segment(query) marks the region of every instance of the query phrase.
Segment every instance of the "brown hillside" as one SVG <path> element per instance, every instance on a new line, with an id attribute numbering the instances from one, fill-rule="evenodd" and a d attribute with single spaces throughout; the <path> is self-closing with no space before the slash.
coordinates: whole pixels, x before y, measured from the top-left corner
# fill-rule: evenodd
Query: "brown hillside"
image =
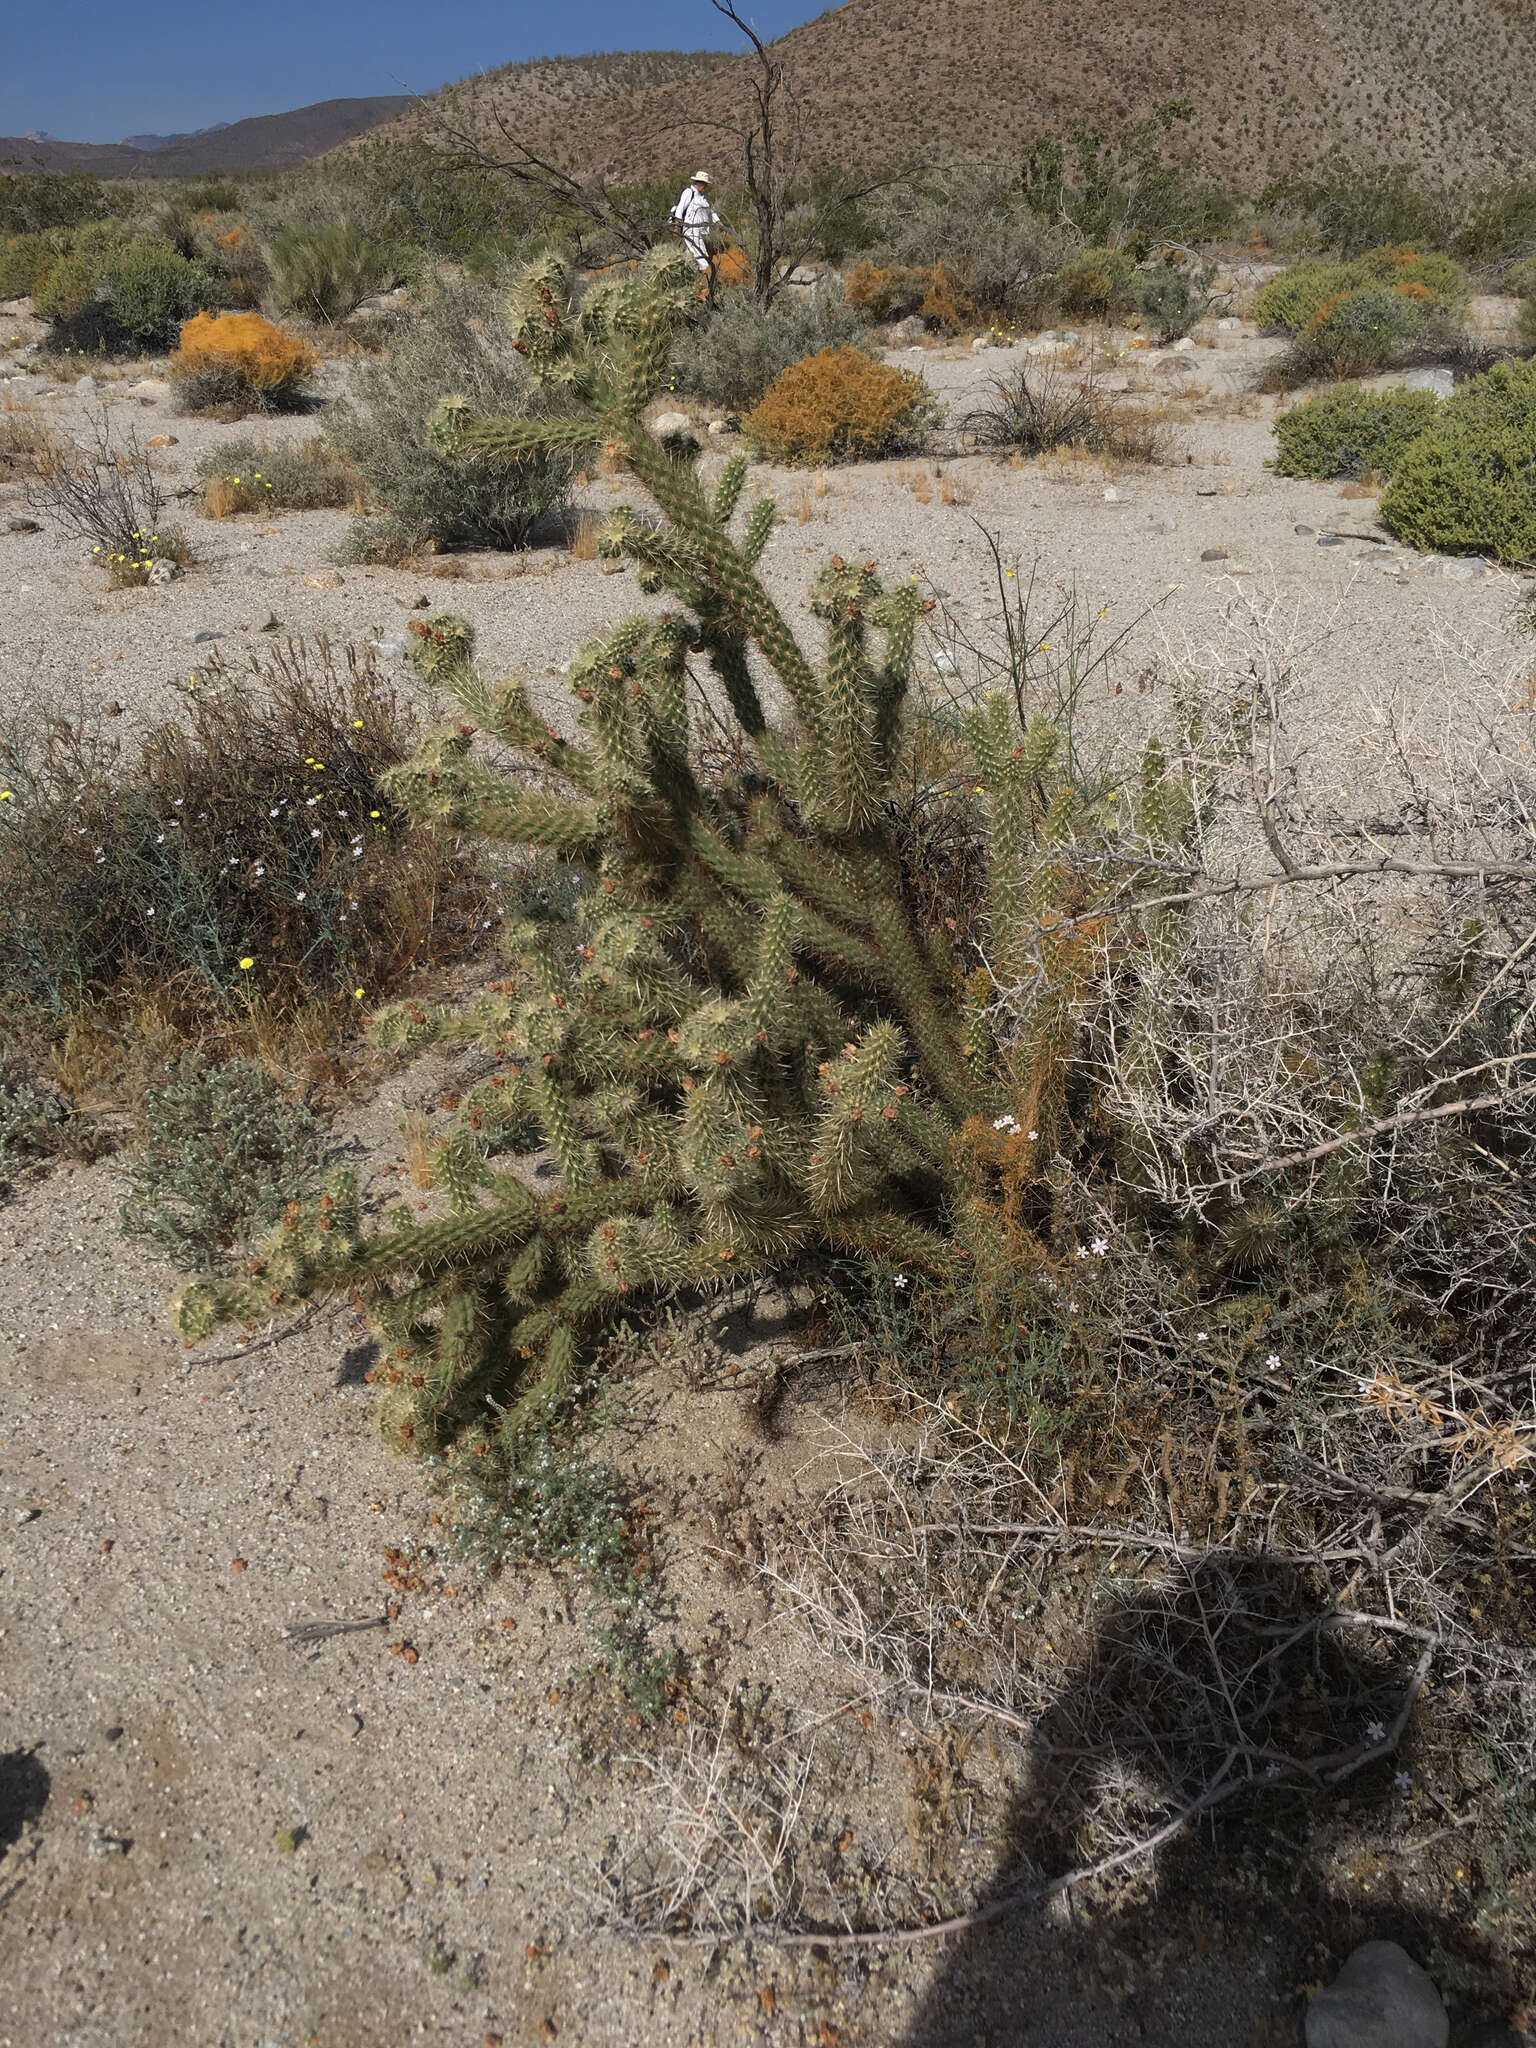
<path id="1" fill-rule="evenodd" d="M 376 126 L 412 103 L 406 95 L 388 95 L 325 101 L 282 114 L 253 117 L 175 141 L 153 151 L 137 150 L 122 144 L 83 144 L 52 140 L 37 142 L 22 138 L 0 138 L 0 162 L 14 159 L 14 168 L 62 171 L 79 168 L 103 177 L 164 178 L 292 167 Z"/>
<path id="2" fill-rule="evenodd" d="M 1400 166 L 1455 179 L 1536 161 L 1536 7 L 1527 0 L 850 0 L 782 39 L 804 101 L 809 145 L 816 161 L 853 167 L 1015 152 L 1034 135 L 1083 123 L 1102 133 L 1133 124 L 1174 94 L 1189 97 L 1200 111 L 1178 148 L 1187 165 L 1230 188 L 1255 189 L 1283 176 L 1322 174 L 1343 162 Z M 748 73 L 744 62 L 695 59 L 685 76 L 621 88 L 617 71 L 574 112 L 563 62 L 542 82 L 528 65 L 484 75 L 410 111 L 412 132 L 427 132 L 439 107 L 484 133 L 497 109 L 536 147 L 576 167 L 628 180 L 686 170 L 695 157 L 730 169 L 726 140 L 707 124 L 741 116 Z"/>
<path id="3" fill-rule="evenodd" d="M 680 90 L 685 100 L 695 97 L 736 62 L 728 53 L 649 51 L 549 58 L 510 64 L 450 85 L 437 94 L 410 102 L 395 119 L 366 137 L 367 142 L 404 142 L 422 135 L 440 136 L 445 127 L 486 142 L 496 138 L 499 119 L 515 133 L 538 134 L 541 145 L 568 156 L 564 143 L 585 133 L 594 104 L 612 99 L 624 102 L 646 92 Z M 582 108 L 582 126 L 573 129 L 570 118 L 575 109 Z"/>

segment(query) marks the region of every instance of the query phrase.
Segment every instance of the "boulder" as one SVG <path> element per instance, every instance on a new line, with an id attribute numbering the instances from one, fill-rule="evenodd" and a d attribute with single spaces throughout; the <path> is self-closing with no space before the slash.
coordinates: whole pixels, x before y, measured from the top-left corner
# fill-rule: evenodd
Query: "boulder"
<path id="1" fill-rule="evenodd" d="M 1454 394 L 1455 386 L 1454 374 L 1448 369 L 1439 367 L 1429 367 L 1412 370 L 1405 379 L 1405 388 L 1409 390 L 1427 390 L 1442 398 L 1449 398 Z"/>
<path id="2" fill-rule="evenodd" d="M 334 590 L 344 587 L 344 578 L 337 570 L 324 570 L 305 573 L 302 580 L 305 587 L 317 590 Z"/>
<path id="3" fill-rule="evenodd" d="M 1314 1997 L 1305 2016 L 1305 2048 L 1448 2048 L 1449 2018 L 1434 1984 L 1425 1971 L 1397 1944 L 1379 1940 L 1355 1949 L 1332 1984 Z"/>
<path id="4" fill-rule="evenodd" d="M 890 325 L 887 334 L 888 345 L 892 347 L 920 343 L 926 334 L 926 326 L 920 316 L 912 314 Z"/>
<path id="5" fill-rule="evenodd" d="M 139 380 L 129 388 L 129 396 L 147 403 L 161 401 L 170 398 L 172 388 L 169 380 L 149 377 Z"/>
<path id="6" fill-rule="evenodd" d="M 150 586 L 161 587 L 181 578 L 183 572 L 181 566 L 171 558 L 157 558 L 150 566 L 146 580 Z"/>
<path id="7" fill-rule="evenodd" d="M 653 430 L 657 437 L 664 440 L 672 436 L 690 433 L 692 429 L 692 423 L 688 415 L 677 411 L 672 411 L 660 414 L 654 422 Z"/>

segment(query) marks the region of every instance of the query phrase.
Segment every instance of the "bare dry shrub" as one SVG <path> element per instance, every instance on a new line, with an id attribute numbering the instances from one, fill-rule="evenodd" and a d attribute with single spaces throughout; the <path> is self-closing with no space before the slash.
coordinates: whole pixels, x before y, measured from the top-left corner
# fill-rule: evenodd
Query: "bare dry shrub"
<path id="1" fill-rule="evenodd" d="M 978 445 L 1039 456 L 1069 449 L 1108 459 L 1143 464 L 1168 460 L 1172 443 L 1165 420 L 1144 406 L 1115 402 L 1096 382 L 1092 373 L 1078 379 L 1055 361 L 1023 363 L 994 383 L 991 403 L 970 412 L 959 423 L 961 430 L 976 437 Z"/>

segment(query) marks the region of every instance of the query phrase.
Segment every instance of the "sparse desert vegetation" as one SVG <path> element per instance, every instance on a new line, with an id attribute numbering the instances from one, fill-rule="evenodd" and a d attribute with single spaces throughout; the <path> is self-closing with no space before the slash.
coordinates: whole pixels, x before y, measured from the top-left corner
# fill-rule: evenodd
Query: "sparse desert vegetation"
<path id="1" fill-rule="evenodd" d="M 1358 1941 L 1400 1939 L 1452 2007 L 1457 2045 L 1536 2001 L 1536 1718 L 1531 1595 L 1532 617 L 1536 200 L 1492 161 L 1522 120 L 1468 96 L 1524 48 L 1521 25 L 1447 11 L 1442 99 L 1377 20 L 1297 5 L 1353 36 L 1308 67 L 1298 29 L 1262 90 L 1243 66 L 1219 111 L 1146 97 L 1143 32 L 1072 17 L 1099 69 L 1093 124 L 1015 137 L 1002 68 L 945 170 L 861 172 L 874 121 L 864 72 L 819 77 L 779 189 L 720 173 L 730 244 L 704 284 L 665 237 L 671 158 L 604 185 L 509 178 L 486 160 L 497 109 L 586 134 L 585 172 L 683 93 L 728 111 L 742 79 L 729 59 L 596 59 L 495 73 L 445 92 L 453 151 L 402 125 L 300 172 L 114 184 L 41 173 L 0 179 L 0 475 L 12 614 L 0 698 L 0 1286 L 14 1340 L 2 1460 L 20 1707 L 0 1786 L 0 1916 L 27 1915 L 16 2009 L 80 2031 L 99 1899 L 163 1845 L 163 1881 L 125 1905 L 124 1969 L 152 2003 L 185 1899 L 209 1899 L 190 2032 L 221 2027 L 247 1936 L 303 1893 L 282 2013 L 264 1961 L 239 1980 L 261 2038 L 394 2039 L 402 2013 L 483 2039 L 1003 2040 L 1021 2012 L 1138 1998 L 1148 2039 L 1280 2041 Z M 1360 135 L 1449 137 L 1461 176 L 1331 160 L 1347 91 Z M 964 97 L 944 58 L 912 136 L 955 133 Z M 867 25 L 846 8 L 788 39 L 827 53 Z"/>

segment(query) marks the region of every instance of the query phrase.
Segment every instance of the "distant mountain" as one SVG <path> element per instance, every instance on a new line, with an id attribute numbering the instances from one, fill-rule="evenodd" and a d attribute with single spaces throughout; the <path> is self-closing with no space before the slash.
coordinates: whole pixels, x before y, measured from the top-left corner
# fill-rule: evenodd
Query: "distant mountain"
<path id="1" fill-rule="evenodd" d="M 151 134 L 135 135 L 122 138 L 120 146 L 144 152 L 153 152 L 175 143 L 218 132 L 229 127 L 231 123 L 216 123 L 204 128 L 192 131 L 180 131 L 169 134 Z"/>
<path id="2" fill-rule="evenodd" d="M 1121 132 L 1176 96 L 1192 100 L 1196 117 L 1171 143 L 1185 167 L 1229 189 L 1255 191 L 1279 179 L 1325 175 L 1344 166 L 1399 166 L 1439 182 L 1525 169 L 1536 159 L 1536 7 L 1531 0 L 849 0 L 786 34 L 774 47 L 795 83 L 810 161 L 853 169 L 989 155 L 1009 159 L 1040 133 Z M 733 173 L 731 132 L 751 123 L 753 58 L 633 56 L 608 61 L 608 73 L 580 72 L 584 59 L 504 67 L 415 102 L 382 135 L 432 134 L 447 125 L 494 137 L 499 120 L 528 145 L 574 172 L 632 181 L 685 172 L 694 160 Z"/>
<path id="3" fill-rule="evenodd" d="M 407 94 L 329 100 L 285 113 L 247 119 L 180 136 L 140 136 L 115 144 L 68 143 L 36 132 L 22 137 L 0 137 L 0 166 L 11 160 L 10 168 L 66 171 L 79 167 L 103 177 L 182 177 L 289 167 L 326 152 L 396 117 L 415 102 Z"/>

